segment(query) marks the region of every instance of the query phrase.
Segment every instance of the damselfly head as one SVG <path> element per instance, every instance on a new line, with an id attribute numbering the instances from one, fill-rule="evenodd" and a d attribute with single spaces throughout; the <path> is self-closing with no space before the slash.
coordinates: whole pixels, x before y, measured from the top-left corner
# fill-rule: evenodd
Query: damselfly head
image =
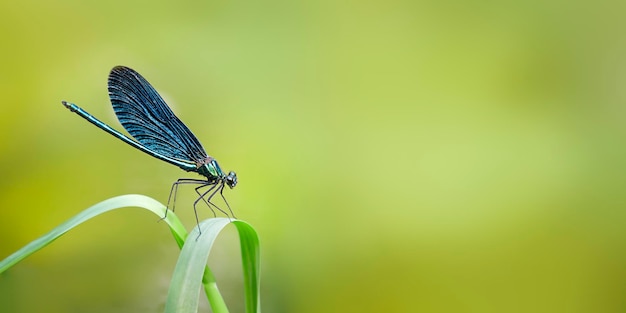
<path id="1" fill-rule="evenodd" d="M 237 183 L 237 177 L 235 172 L 234 171 L 230 171 L 226 177 L 225 179 L 226 183 L 231 189 L 235 187 Z"/>

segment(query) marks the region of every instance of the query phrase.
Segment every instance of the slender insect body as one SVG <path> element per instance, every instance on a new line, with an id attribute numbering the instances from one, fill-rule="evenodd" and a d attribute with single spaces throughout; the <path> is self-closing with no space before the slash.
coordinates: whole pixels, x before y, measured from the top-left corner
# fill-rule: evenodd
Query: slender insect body
<path id="1" fill-rule="evenodd" d="M 170 200 L 174 200 L 170 209 L 174 209 L 178 185 L 183 184 L 197 185 L 195 190 L 199 197 L 194 203 L 194 212 L 198 201 L 204 201 L 213 211 L 214 207 L 228 215 L 225 211 L 221 209 L 211 202 L 211 198 L 217 193 L 222 197 L 232 215 L 232 211 L 222 193 L 225 185 L 233 189 L 237 183 L 237 176 L 232 170 L 226 175 L 222 170 L 216 160 L 208 155 L 202 146 L 193 134 L 174 114 L 156 91 L 140 74 L 129 68 L 117 65 L 110 73 L 108 83 L 109 94 L 113 108 L 121 124 L 135 140 L 134 140 L 105 124 L 74 104 L 62 101 L 64 106 L 96 126 L 137 149 L 189 172 L 196 172 L 207 179 L 180 179 L 173 183 L 168 202 L 168 208 L 170 208 Z M 198 190 L 206 187 L 208 190 L 202 192 Z"/>

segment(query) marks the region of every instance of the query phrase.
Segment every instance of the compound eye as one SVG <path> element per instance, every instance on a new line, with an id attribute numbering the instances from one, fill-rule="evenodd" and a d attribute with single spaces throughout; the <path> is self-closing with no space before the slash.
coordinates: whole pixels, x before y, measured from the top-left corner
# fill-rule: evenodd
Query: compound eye
<path id="1" fill-rule="evenodd" d="M 232 189 L 233 188 L 237 185 L 237 177 L 235 172 L 231 170 L 226 178 L 226 182 L 228 186 Z"/>

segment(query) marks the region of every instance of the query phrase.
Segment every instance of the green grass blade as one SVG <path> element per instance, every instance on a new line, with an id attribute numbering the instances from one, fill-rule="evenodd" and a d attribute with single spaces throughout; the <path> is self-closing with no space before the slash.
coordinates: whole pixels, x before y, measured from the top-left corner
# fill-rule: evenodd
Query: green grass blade
<path id="1" fill-rule="evenodd" d="M 76 226 L 96 216 L 115 209 L 127 207 L 138 207 L 147 209 L 161 218 L 165 215 L 165 206 L 154 199 L 141 195 L 123 195 L 103 201 L 83 211 L 41 237 L 35 240 L 9 256 L 0 262 L 0 274 L 23 259 L 46 246 Z M 169 226 L 177 242 L 181 245 L 185 240 L 187 233 L 183 225 L 173 212 L 169 212 L 164 220 Z"/>
<path id="2" fill-rule="evenodd" d="M 190 235 L 191 239 L 186 241 L 183 247 L 173 275 L 166 305 L 166 312 L 197 312 L 200 288 L 202 282 L 213 312 L 218 313 L 229 312 L 218 290 L 213 277 L 205 275 L 202 279 L 209 253 L 212 246 L 221 230 L 232 221 L 227 218 L 214 218 L 203 221 L 199 224 L 202 233 L 198 237 L 198 228 L 194 228 Z M 259 250 L 258 237 L 252 226 L 242 221 L 233 221 L 239 232 L 242 250 L 246 296 L 246 312 L 260 312 L 259 289 Z"/>
<path id="3" fill-rule="evenodd" d="M 202 235 L 198 237 L 198 227 L 193 228 L 192 235 L 193 240 L 186 240 L 187 233 L 183 225 L 173 212 L 169 212 L 164 220 L 168 225 L 177 243 L 182 249 L 171 283 L 166 306 L 166 312 L 197 312 L 200 284 L 203 285 L 206 295 L 215 313 L 229 312 L 219 292 L 214 276 L 206 265 L 207 258 L 214 241 L 221 230 L 232 221 L 227 218 L 214 218 L 201 222 Z M 166 207 L 154 199 L 141 195 L 124 195 L 105 200 L 83 211 L 36 240 L 30 243 L 0 262 L 0 274 L 23 259 L 46 246 L 73 228 L 90 219 L 99 215 L 116 209 L 128 207 L 137 207 L 146 209 L 154 213 L 161 219 L 165 214 Z M 255 230 L 245 222 L 234 219 L 233 223 L 239 232 L 243 262 L 246 309 L 246 313 L 260 313 L 259 283 L 259 241 Z"/>
<path id="4" fill-rule="evenodd" d="M 202 221 L 199 226 L 203 234 L 198 237 L 198 227 L 194 228 L 190 235 L 191 239 L 186 241 L 183 247 L 175 268 L 170 285 L 165 310 L 165 312 L 197 312 L 201 284 L 204 283 L 204 287 L 211 306 L 215 313 L 229 312 L 217 288 L 214 278 L 202 279 L 210 250 L 218 234 L 224 227 L 230 223 L 230 220 L 226 218 L 214 218 Z"/>
<path id="5" fill-rule="evenodd" d="M 260 248 L 258 236 L 252 226 L 245 222 L 237 220 L 232 223 L 237 227 L 240 237 L 241 252 L 244 278 L 246 313 L 261 313 L 260 304 Z"/>

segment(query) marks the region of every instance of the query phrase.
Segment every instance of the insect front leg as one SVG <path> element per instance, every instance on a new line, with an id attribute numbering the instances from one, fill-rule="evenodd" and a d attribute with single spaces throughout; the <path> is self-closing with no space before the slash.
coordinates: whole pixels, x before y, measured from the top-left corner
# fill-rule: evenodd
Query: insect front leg
<path id="1" fill-rule="evenodd" d="M 168 199 L 165 215 L 163 218 L 167 217 L 167 212 L 170 208 L 170 203 L 172 203 L 171 209 L 173 213 L 175 210 L 176 198 L 179 184 L 195 184 L 206 185 L 206 180 L 194 179 L 185 178 L 181 178 L 174 182 L 172 185 Z M 172 200 L 172 196 L 173 194 L 173 198 Z"/>

